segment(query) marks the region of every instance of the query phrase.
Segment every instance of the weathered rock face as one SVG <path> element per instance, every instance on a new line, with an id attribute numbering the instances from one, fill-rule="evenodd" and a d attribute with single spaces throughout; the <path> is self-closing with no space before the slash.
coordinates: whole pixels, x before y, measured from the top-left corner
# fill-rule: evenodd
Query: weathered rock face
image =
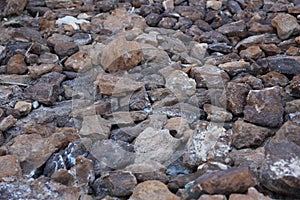
<path id="1" fill-rule="evenodd" d="M 103 67 L 103 69 L 111 73 L 116 72 L 120 70 L 128 70 L 133 68 L 143 61 L 143 55 L 142 50 L 138 42 L 132 41 L 126 41 L 126 39 L 122 37 L 121 38 L 117 38 L 108 44 L 103 50 L 103 52 L 101 56 L 101 63 Z"/>
<path id="2" fill-rule="evenodd" d="M 242 120 L 239 120 L 234 123 L 233 128 L 233 144 L 237 149 L 248 147 L 254 147 L 259 146 L 264 142 L 266 138 L 272 135 L 272 131 L 270 129 L 262 127 L 257 126 L 250 123 L 243 122 Z"/>
<path id="3" fill-rule="evenodd" d="M 288 142 L 282 142 L 280 143 L 276 143 L 267 145 L 266 150 L 266 159 L 262 167 L 261 175 L 260 179 L 261 179 L 263 185 L 270 190 L 282 194 L 293 196 L 295 198 L 299 198 L 298 187 L 299 189 L 299 180 L 300 176 L 298 168 L 300 161 L 298 155 L 300 154 L 300 150 L 299 146 L 294 143 Z"/>
<path id="4" fill-rule="evenodd" d="M 22 170 L 20 166 L 20 164 L 17 156 L 13 155 L 7 155 L 5 156 L 0 156 L 0 177 L 1 179 L 5 177 L 14 176 L 21 176 L 22 174 Z"/>
<path id="5" fill-rule="evenodd" d="M 211 194 L 225 194 L 234 193 L 236 192 L 241 193 L 246 192 L 248 188 L 256 185 L 256 181 L 255 179 L 249 170 L 248 167 L 238 167 L 240 168 L 235 168 L 229 169 L 225 171 L 220 171 L 216 172 L 208 173 L 196 179 L 191 189 L 191 192 L 198 194 L 203 192 Z"/>
<path id="6" fill-rule="evenodd" d="M 277 56 L 279 57 L 274 57 L 268 58 L 269 64 L 269 68 L 270 70 L 285 74 L 290 75 L 297 75 L 300 73 L 299 60 L 300 59 L 295 59 L 291 57 Z"/>
<path id="7" fill-rule="evenodd" d="M 1 6 L 0 17 L 7 17 L 14 14 L 20 15 L 22 13 L 28 2 L 28 0 L 12 0 L 14 1 L 9 1 L 1 2 Z"/>
<path id="8" fill-rule="evenodd" d="M 131 195 L 129 199 L 132 200 L 154 199 L 160 199 L 173 200 L 177 200 L 181 199 L 169 191 L 166 185 L 158 181 L 152 180 L 154 181 L 146 181 L 141 183 L 137 185 L 133 191 L 133 194 Z"/>
<path id="9" fill-rule="evenodd" d="M 276 87 L 271 87 L 273 88 L 268 88 L 261 90 L 250 90 L 250 91 L 247 97 L 247 105 L 246 105 L 244 110 L 245 120 L 254 123 L 264 126 L 275 127 L 277 127 L 281 125 L 283 121 L 283 108 L 281 100 L 280 88 Z"/>
<path id="10" fill-rule="evenodd" d="M 79 51 L 68 58 L 64 64 L 65 64 L 66 69 L 71 70 L 77 72 L 84 70 L 87 70 L 91 68 L 92 66 L 92 61 L 90 57 L 88 56 L 86 52 L 80 51 Z"/>
<path id="11" fill-rule="evenodd" d="M 296 34 L 300 31 L 300 26 L 297 21 L 297 19 L 293 16 L 289 14 L 278 14 L 272 21 L 272 25 L 276 28 L 278 36 L 282 39 L 286 39 L 290 37 L 291 35 Z"/>

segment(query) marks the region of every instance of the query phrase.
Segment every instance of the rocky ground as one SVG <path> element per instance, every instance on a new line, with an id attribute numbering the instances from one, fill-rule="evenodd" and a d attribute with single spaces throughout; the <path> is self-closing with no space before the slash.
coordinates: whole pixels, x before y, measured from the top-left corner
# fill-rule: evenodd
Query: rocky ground
<path id="1" fill-rule="evenodd" d="M 272 199 L 300 199 L 300 133 L 300 0 L 292 0 L 122 0 L 7 0 L 0 2 L 1 25 L 0 34 L 0 199 L 79 199 L 83 200 L 98 199 L 165 200 L 190 199 L 209 200 Z"/>

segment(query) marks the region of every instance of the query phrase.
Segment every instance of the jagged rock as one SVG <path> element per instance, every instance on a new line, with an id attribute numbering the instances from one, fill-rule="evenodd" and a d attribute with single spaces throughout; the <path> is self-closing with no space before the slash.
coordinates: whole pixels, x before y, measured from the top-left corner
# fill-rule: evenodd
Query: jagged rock
<path id="1" fill-rule="evenodd" d="M 218 67 L 224 70 L 229 74 L 232 76 L 233 76 L 239 73 L 244 72 L 249 72 L 251 70 L 250 65 L 250 63 L 242 60 L 238 61 L 235 61 L 229 62 L 222 64 L 221 63 Z"/>
<path id="2" fill-rule="evenodd" d="M 278 85 L 279 86 L 283 86 L 283 87 L 287 85 L 289 80 L 288 79 L 286 76 L 275 71 L 272 71 L 260 77 L 262 80 L 265 87 L 270 87 Z"/>
<path id="3" fill-rule="evenodd" d="M 300 25 L 298 23 L 296 18 L 290 14 L 280 13 L 272 20 L 272 25 L 277 29 L 277 33 L 280 39 L 286 39 L 290 37 L 291 35 L 299 33 L 300 29 Z"/>
<path id="4" fill-rule="evenodd" d="M 204 104 L 204 110 L 207 114 L 207 120 L 213 121 L 216 122 L 224 122 L 231 121 L 232 117 L 232 114 L 225 109 L 220 107 L 214 106 L 210 104 Z"/>
<path id="5" fill-rule="evenodd" d="M 92 66 L 92 61 L 90 57 L 88 56 L 87 52 L 82 51 L 78 51 L 78 52 L 69 57 L 64 64 L 65 64 L 66 69 L 71 70 L 77 72 L 83 71 L 85 70 L 89 70 Z"/>
<path id="6" fill-rule="evenodd" d="M 28 66 L 28 70 L 31 78 L 36 79 L 40 77 L 41 75 L 51 72 L 56 72 L 61 73 L 63 71 L 62 67 L 56 64 L 39 64 L 41 65 L 33 66 Z"/>
<path id="7" fill-rule="evenodd" d="M 9 1 L 1 2 L 1 6 L 0 17 L 7 17 L 14 14 L 21 15 L 28 2 L 28 0 L 13 0 Z"/>
<path id="8" fill-rule="evenodd" d="M 23 101 L 18 101 L 15 105 L 15 107 L 13 107 L 21 113 L 21 114 L 25 115 L 29 114 L 32 108 L 32 103 Z"/>
<path id="9" fill-rule="evenodd" d="M 16 176 L 21 176 L 22 174 L 22 170 L 20 166 L 20 163 L 17 156 L 15 155 L 6 155 L 4 156 L 0 156 L 0 179 L 5 178 L 3 177 Z"/>
<path id="10" fill-rule="evenodd" d="M 11 115 L 8 116 L 1 120 L 0 125 L 0 131 L 4 131 L 3 132 L 8 130 L 14 126 L 17 121 L 17 119 L 16 119 Z"/>
<path id="11" fill-rule="evenodd" d="M 23 55 L 19 54 L 17 54 L 10 58 L 10 59 L 7 64 L 7 73 L 12 74 L 23 74 L 27 72 L 27 66 L 25 62 L 25 57 Z"/>

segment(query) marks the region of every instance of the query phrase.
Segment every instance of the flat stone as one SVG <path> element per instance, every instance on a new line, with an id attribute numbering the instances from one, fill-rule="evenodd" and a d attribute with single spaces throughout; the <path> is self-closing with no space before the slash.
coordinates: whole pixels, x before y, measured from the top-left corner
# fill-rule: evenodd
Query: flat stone
<path id="1" fill-rule="evenodd" d="M 185 119 L 181 117 L 174 117 L 167 120 L 165 126 L 164 124 L 164 128 L 169 130 L 171 134 L 177 138 L 179 138 L 183 136 L 184 132 L 190 129 L 189 127 L 188 120 Z"/>
<path id="2" fill-rule="evenodd" d="M 53 64 L 53 63 L 51 64 L 42 64 L 35 66 L 28 66 L 28 68 L 29 74 L 31 78 L 36 79 L 40 77 L 42 75 L 51 72 L 56 72 L 61 73 L 63 71 L 62 67 L 57 64 Z"/>
<path id="3" fill-rule="evenodd" d="M 286 76 L 280 73 L 275 71 L 271 71 L 266 74 L 261 76 L 260 79 L 262 79 L 263 83 L 265 87 L 269 87 L 276 86 L 276 85 L 284 87 L 285 86 L 288 84 L 289 80 Z"/>
<path id="4" fill-rule="evenodd" d="M 197 59 L 201 60 L 205 57 L 207 53 L 208 45 L 207 43 L 194 43 L 194 44 L 191 49 L 190 52 L 190 56 L 191 56 Z"/>
<path id="5" fill-rule="evenodd" d="M 278 36 L 282 39 L 286 39 L 290 37 L 291 35 L 299 33 L 300 29 L 300 25 L 298 23 L 296 18 L 290 14 L 280 13 L 274 19 L 273 17 L 272 23 L 273 27 L 275 27 L 277 31 Z"/>
<path id="6" fill-rule="evenodd" d="M 134 41 L 126 41 L 126 39 L 122 37 L 120 37 L 114 40 L 104 47 L 103 52 L 101 56 L 101 63 L 104 69 L 105 70 L 111 73 L 116 72 L 120 70 L 128 70 L 133 68 L 143 61 L 143 56 L 140 44 Z"/>
<path id="7" fill-rule="evenodd" d="M 206 8 L 209 8 L 215 10 L 219 10 L 222 6 L 222 1 L 219 1 L 214 0 L 210 1 L 207 1 L 206 6 Z"/>
<path id="8" fill-rule="evenodd" d="M 14 176 L 21 176 L 22 174 L 22 170 L 20 166 L 20 163 L 17 156 L 15 155 L 6 155 L 4 156 L 0 156 L 0 177 L 1 179 L 5 177 Z"/>
<path id="9" fill-rule="evenodd" d="M 265 196 L 265 195 L 257 191 L 254 187 L 249 187 L 251 188 L 248 188 L 247 194 L 232 194 L 229 196 L 229 200 L 254 200 L 258 199 L 263 200 L 270 200 L 272 199 L 268 196 Z"/>
<path id="10" fill-rule="evenodd" d="M 194 78 L 197 84 L 197 87 L 217 88 L 223 88 L 226 83 L 227 82 L 231 79 L 230 78 L 227 73 L 223 70 L 215 66 L 211 65 L 203 65 L 205 66 L 192 68 L 190 74 L 192 78 Z"/>
<path id="11" fill-rule="evenodd" d="M 235 47 L 237 49 L 248 48 L 248 47 L 257 45 L 267 43 L 279 43 L 280 41 L 277 36 L 276 34 L 265 33 L 265 34 L 256 35 L 250 36 L 244 39 L 239 42 L 238 43 Z"/>
<path id="12" fill-rule="evenodd" d="M 246 192 L 248 188 L 256 185 L 256 181 L 255 179 L 248 168 L 249 167 L 238 167 L 236 168 L 232 168 L 224 171 L 220 171 L 208 173 L 203 175 L 196 179 L 191 189 L 191 192 L 195 193 L 199 193 L 203 192 L 211 194 L 225 194 L 225 195 L 233 193 L 241 193 Z"/>
<path id="13" fill-rule="evenodd" d="M 47 52 L 45 52 L 45 53 L 39 56 L 38 61 L 40 63 L 46 64 L 50 64 L 57 63 L 59 61 L 59 57 L 55 54 Z"/>
<path id="14" fill-rule="evenodd" d="M 296 97 L 300 97 L 300 75 L 295 75 L 297 76 L 294 76 L 290 82 L 290 83 L 286 88 L 287 93 L 291 95 L 292 96 Z"/>
<path id="15" fill-rule="evenodd" d="M 15 0 L 11 1 L 5 1 L 1 6 L 0 18 L 1 17 L 7 17 L 14 14 L 21 15 L 28 2 L 28 0 Z"/>
<path id="16" fill-rule="evenodd" d="M 259 46 L 251 46 L 246 49 L 241 51 L 240 50 L 240 54 L 242 58 L 247 59 L 255 59 L 255 60 L 262 56 L 263 51 L 261 50 Z"/>
<path id="17" fill-rule="evenodd" d="M 32 108 L 32 103 L 23 101 L 19 101 L 15 104 L 14 108 L 20 112 L 21 114 L 26 115 L 30 113 Z"/>
<path id="18" fill-rule="evenodd" d="M 261 145 L 265 140 L 265 139 L 273 134 L 273 131 L 269 129 L 264 127 L 260 127 L 253 124 L 244 122 L 241 120 L 237 120 L 234 124 L 232 129 L 233 131 L 233 140 L 232 144 L 238 149 L 248 147 L 256 147 Z"/>
<path id="19" fill-rule="evenodd" d="M 180 198 L 175 195 L 176 194 L 171 193 L 166 185 L 159 181 L 154 180 L 150 180 L 148 181 L 147 181 L 140 183 L 134 188 L 133 193 L 130 197 L 129 200 L 137 200 L 152 199 L 156 199 L 175 200 L 179 200 Z"/>
<path id="20" fill-rule="evenodd" d="M 47 44 L 51 47 L 56 47 L 54 46 L 60 43 L 71 42 L 73 42 L 73 39 L 70 37 L 69 36 L 55 33 L 47 39 Z"/>
<path id="21" fill-rule="evenodd" d="M 232 52 L 233 47 L 225 43 L 211 43 L 213 44 L 209 44 L 208 47 L 209 50 L 219 52 L 225 53 L 229 53 Z"/>
<path id="22" fill-rule="evenodd" d="M 72 37 L 72 38 L 76 45 L 77 44 L 79 46 L 87 45 L 88 44 L 92 42 L 92 36 L 90 34 L 84 33 L 75 33 Z"/>
<path id="23" fill-rule="evenodd" d="M 187 74 L 179 70 L 175 70 L 167 77 L 165 86 L 177 97 L 179 101 L 182 101 L 186 99 L 194 94 L 195 94 L 196 88 L 196 83 L 194 79 L 189 78 Z"/>
<path id="24" fill-rule="evenodd" d="M 283 114 L 284 110 L 281 101 L 280 87 L 272 87 L 272 88 L 268 88 L 260 90 L 250 90 L 250 91 L 247 97 L 247 104 L 245 107 L 244 112 L 244 116 L 245 120 L 259 125 L 271 127 L 277 127 L 281 125 L 283 121 Z"/>
<path id="25" fill-rule="evenodd" d="M 281 53 L 281 49 L 275 44 L 261 44 L 260 47 L 266 54 L 267 55 L 274 55 L 279 54 Z"/>
<path id="26" fill-rule="evenodd" d="M 246 26 L 244 21 L 242 20 L 240 20 L 238 21 L 226 24 L 218 28 L 217 31 L 225 35 L 230 36 L 236 36 L 243 37 L 245 34 Z"/>
<path id="27" fill-rule="evenodd" d="M 231 121 L 232 117 L 232 114 L 230 112 L 226 111 L 226 109 L 209 104 L 204 104 L 204 110 L 207 114 L 207 120 L 217 122 L 226 122 Z"/>
<path id="28" fill-rule="evenodd" d="M 263 89 L 264 87 L 262 80 L 250 74 L 245 73 L 244 75 L 243 73 L 238 75 L 232 79 L 232 82 L 237 83 L 244 83 L 248 84 L 251 88 L 256 90 Z"/>
<path id="29" fill-rule="evenodd" d="M 203 19 L 204 17 L 204 12 L 205 6 L 176 6 L 174 10 L 182 16 L 194 21 L 199 19 Z"/>
<path id="30" fill-rule="evenodd" d="M 250 67 L 250 63 L 243 60 L 239 60 L 241 61 L 235 61 L 229 62 L 222 64 L 218 65 L 218 67 L 224 70 L 229 74 L 232 76 L 239 74 L 237 73 L 245 72 L 249 72 L 251 70 Z"/>
<path id="31" fill-rule="evenodd" d="M 10 58 L 10 59 L 7 64 L 7 73 L 10 74 L 19 74 L 19 75 L 23 74 L 27 72 L 27 66 L 24 59 L 26 58 L 24 56 L 20 54 L 17 54 Z"/>
<path id="32" fill-rule="evenodd" d="M 137 184 L 137 181 L 133 173 L 126 171 L 113 171 L 109 172 L 104 172 L 101 176 L 108 187 L 108 188 L 110 195 L 120 197 L 127 196 L 131 195 L 134 189 Z"/>
<path id="33" fill-rule="evenodd" d="M 268 189 L 277 193 L 287 195 L 291 197 L 298 198 L 300 197 L 298 192 L 300 175 L 299 170 L 299 166 L 298 168 L 300 162 L 299 157 L 300 151 L 300 147 L 294 143 L 290 142 L 283 142 L 279 143 L 271 144 L 266 146 L 266 158 L 263 165 L 261 169 L 261 174 L 260 178 L 262 185 Z"/>
<path id="34" fill-rule="evenodd" d="M 139 122 L 145 120 L 147 117 L 148 115 L 149 114 L 143 111 L 132 111 L 128 112 L 124 111 L 117 111 L 119 112 L 114 112 L 109 114 L 105 114 L 105 117 L 109 120 L 112 125 L 131 125 L 136 123 L 134 122 Z"/>
<path id="35" fill-rule="evenodd" d="M 90 57 L 88 56 L 87 52 L 83 51 L 78 51 L 78 52 L 74 54 L 67 59 L 64 64 L 66 69 L 69 70 L 77 72 L 79 72 L 91 69 L 92 67 L 92 61 Z"/>
<path id="36" fill-rule="evenodd" d="M 55 53 L 61 58 L 63 58 L 69 56 L 70 56 L 78 51 L 79 49 L 78 45 L 77 45 L 73 42 L 60 42 L 62 43 L 57 43 L 54 48 Z"/>
<path id="37" fill-rule="evenodd" d="M 292 75 L 298 75 L 300 72 L 300 61 L 299 59 L 295 59 L 292 57 L 287 57 L 277 56 L 279 57 L 274 57 L 268 58 L 269 63 L 269 67 L 270 71 L 275 71 L 283 74 Z"/>

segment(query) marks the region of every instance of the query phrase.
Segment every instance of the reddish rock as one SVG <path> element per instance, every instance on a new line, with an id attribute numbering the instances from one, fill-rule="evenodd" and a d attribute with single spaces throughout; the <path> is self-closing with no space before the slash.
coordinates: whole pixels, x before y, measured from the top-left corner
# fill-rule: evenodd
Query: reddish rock
<path id="1" fill-rule="evenodd" d="M 7 73 L 10 74 L 23 74 L 27 72 L 27 67 L 24 59 L 26 58 L 24 56 L 20 54 L 17 54 L 10 58 L 10 59 L 7 64 Z"/>
<path id="2" fill-rule="evenodd" d="M 229 62 L 222 64 L 218 65 L 218 67 L 226 71 L 229 75 L 233 76 L 239 74 L 237 73 L 245 72 L 249 72 L 251 70 L 250 65 L 250 63 L 243 60 L 239 60 L 241 61 L 235 61 Z"/>
<path id="3" fill-rule="evenodd" d="M 104 47 L 103 52 L 101 56 L 101 63 L 104 69 L 105 70 L 111 73 L 116 72 L 120 70 L 128 70 L 133 68 L 143 61 L 143 55 L 142 50 L 138 42 L 132 41 L 126 41 L 126 39 L 122 37 L 120 37 L 114 40 Z"/>
<path id="4" fill-rule="evenodd" d="M 261 78 L 263 82 L 265 87 L 270 87 L 278 85 L 279 86 L 285 86 L 287 85 L 289 81 L 287 77 L 286 76 L 275 71 L 272 71 L 260 77 Z"/>
<path id="5" fill-rule="evenodd" d="M 170 130 L 170 133 L 177 138 L 183 136 L 184 132 L 190 129 L 189 127 L 188 120 L 185 119 L 181 117 L 174 117 L 169 119 L 168 119 L 165 125 L 164 124 L 164 128 Z"/>
<path id="6" fill-rule="evenodd" d="M 237 120 L 234 124 L 232 129 L 233 131 L 233 144 L 237 149 L 248 147 L 256 147 L 261 145 L 265 140 L 265 139 L 273 134 L 273 133 L 274 132 L 267 128 L 257 126 L 253 124 L 244 122 L 241 120 Z"/>
<path id="7" fill-rule="evenodd" d="M 254 187 L 250 187 L 247 192 L 247 194 L 232 194 L 229 196 L 229 200 L 271 200 L 271 198 L 257 191 Z"/>
<path id="8" fill-rule="evenodd" d="M 11 15 L 15 14 L 19 15 L 22 14 L 22 13 L 28 2 L 28 0 L 8 0 L 1 2 L 1 6 L 0 17 L 7 17 Z"/>
<path id="9" fill-rule="evenodd" d="M 196 179 L 190 191 L 196 194 L 204 192 L 206 193 L 213 194 L 223 194 L 227 195 L 233 193 L 241 193 L 246 192 L 248 188 L 256 185 L 256 181 L 255 179 L 248 168 L 249 167 L 239 167 L 235 168 L 232 168 L 225 171 L 220 171 L 208 173 L 205 174 Z"/>
<path id="10" fill-rule="evenodd" d="M 262 166 L 261 171 L 260 180 L 263 186 L 272 191 L 277 193 L 286 195 L 292 198 L 300 198 L 299 190 L 300 186 L 300 176 L 299 167 L 300 159 L 299 161 L 300 150 L 299 146 L 292 142 L 283 142 L 279 143 L 270 144 L 266 146 L 266 158 Z"/>
<path id="11" fill-rule="evenodd" d="M 79 51 L 68 58 L 64 64 L 65 64 L 65 68 L 68 70 L 74 71 L 76 72 L 80 72 L 85 70 L 89 70 L 92 66 L 92 62 L 91 58 L 87 55 L 87 52 L 81 51 Z"/>
<path id="12" fill-rule="evenodd" d="M 299 111 L 300 109 L 300 99 L 295 99 L 297 100 L 291 100 L 293 101 L 286 102 L 285 108 L 285 112 L 288 113 L 294 113 Z"/>
<path id="13" fill-rule="evenodd" d="M 264 87 L 264 86 L 261 79 L 258 78 L 250 74 L 245 73 L 245 74 L 243 73 L 241 74 L 240 74 L 234 77 L 231 82 L 242 83 L 247 83 L 251 88 L 256 90 L 259 89 L 263 89 Z"/>
<path id="14" fill-rule="evenodd" d="M 83 119 L 82 126 L 79 133 L 81 137 L 88 137 L 92 139 L 93 140 L 97 140 L 108 139 L 109 135 L 110 135 L 111 123 L 107 120 L 103 119 L 101 116 L 97 115 L 87 115 L 89 116 L 84 116 Z"/>
<path id="15" fill-rule="evenodd" d="M 134 188 L 133 193 L 130 197 L 129 200 L 136 200 L 155 199 L 173 200 L 177 200 L 181 199 L 174 194 L 169 191 L 167 186 L 161 182 L 154 180 L 150 181 L 146 181 L 139 184 Z"/>
<path id="16" fill-rule="evenodd" d="M 54 54 L 48 52 L 43 53 L 45 54 L 40 55 L 39 59 L 38 57 L 38 61 L 39 63 L 48 64 L 53 64 L 58 62 L 59 61 L 59 57 L 55 54 Z"/>
<path id="17" fill-rule="evenodd" d="M 284 123 L 276 133 L 274 137 L 271 139 L 270 143 L 278 143 L 286 141 L 295 143 L 296 144 L 299 146 L 300 146 L 300 139 L 299 137 L 300 125 L 297 124 L 291 121 L 288 121 Z"/>
<path id="18" fill-rule="evenodd" d="M 240 54 L 242 58 L 247 59 L 253 59 L 255 60 L 262 56 L 262 52 L 263 53 L 259 46 L 251 46 L 246 49 L 241 51 L 240 50 Z"/>
<path id="19" fill-rule="evenodd" d="M 195 21 L 199 19 L 203 19 L 204 17 L 204 15 L 205 5 L 201 6 L 196 5 L 198 6 L 177 6 L 175 7 L 175 11 L 179 13 L 182 16 L 188 19 Z"/>
<path id="20" fill-rule="evenodd" d="M 21 176 L 22 174 L 22 170 L 20 166 L 20 163 L 17 156 L 15 155 L 8 155 L 4 156 L 0 156 L 0 179 L 5 177 L 14 176 Z"/>
<path id="21" fill-rule="evenodd" d="M 218 28 L 217 31 L 225 35 L 230 36 L 234 36 L 243 37 L 245 35 L 246 25 L 244 21 L 242 20 L 240 20 L 238 21 L 226 24 Z"/>
<path id="22" fill-rule="evenodd" d="M 104 172 L 101 176 L 106 184 L 108 188 L 110 195 L 115 196 L 122 197 L 126 196 L 131 195 L 137 183 L 137 181 L 135 177 L 131 172 L 125 171 L 112 171 L 110 172 Z"/>
<path id="23" fill-rule="evenodd" d="M 274 55 L 279 54 L 281 53 L 281 49 L 275 44 L 261 44 L 260 47 L 267 55 Z"/>
<path id="24" fill-rule="evenodd" d="M 70 172 L 69 174 L 69 171 L 65 169 L 58 169 L 51 177 L 52 180 L 56 182 L 60 183 L 67 186 L 71 186 L 74 185 L 75 178 L 74 177 Z"/>
<path id="25" fill-rule="evenodd" d="M 277 29 L 277 33 L 279 37 L 279 38 L 284 39 L 282 40 L 289 38 L 291 35 L 299 33 L 300 29 L 300 25 L 298 23 L 296 18 L 290 14 L 280 13 L 272 20 L 272 25 Z"/>
<path id="26" fill-rule="evenodd" d="M 247 105 L 245 106 L 244 113 L 244 119 L 247 121 L 258 124 L 263 126 L 276 127 L 280 126 L 282 124 L 283 120 L 283 113 L 284 111 L 283 106 L 281 100 L 281 95 L 280 88 L 278 87 L 271 87 L 273 88 L 268 88 L 260 90 L 250 90 L 250 91 L 247 97 Z"/>

